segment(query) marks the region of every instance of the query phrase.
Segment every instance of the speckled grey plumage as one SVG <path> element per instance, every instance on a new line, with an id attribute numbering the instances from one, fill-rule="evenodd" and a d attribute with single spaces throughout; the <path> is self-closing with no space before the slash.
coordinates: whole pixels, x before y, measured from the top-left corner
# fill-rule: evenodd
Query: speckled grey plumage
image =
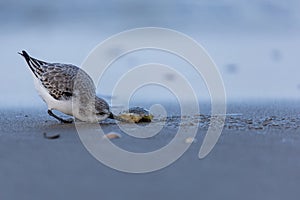
<path id="1" fill-rule="evenodd" d="M 72 108 L 72 111 L 64 111 L 64 108 L 54 108 L 55 109 L 63 112 L 66 114 L 72 115 L 77 118 L 84 121 L 95 121 L 88 118 L 88 115 L 98 115 L 96 119 L 100 120 L 104 119 L 111 115 L 108 104 L 102 99 L 96 96 L 95 90 L 96 90 L 95 86 L 92 80 L 88 74 L 84 71 L 76 66 L 71 64 L 51 63 L 45 62 L 29 56 L 24 50 L 20 54 L 24 57 L 27 63 L 34 75 L 38 80 L 42 86 L 38 87 L 44 87 L 51 96 L 54 99 L 60 102 L 68 102 L 68 108 L 73 102 L 73 109 L 75 104 L 75 112 Z M 49 105 L 49 100 L 45 100 L 47 99 L 41 95 L 44 101 Z M 52 110 L 54 106 L 50 106 L 49 110 Z"/>

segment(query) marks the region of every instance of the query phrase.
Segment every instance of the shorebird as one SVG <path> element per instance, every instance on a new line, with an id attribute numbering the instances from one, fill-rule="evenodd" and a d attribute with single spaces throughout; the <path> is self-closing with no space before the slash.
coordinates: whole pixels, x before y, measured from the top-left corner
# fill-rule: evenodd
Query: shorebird
<path id="1" fill-rule="evenodd" d="M 53 117 L 64 123 L 72 123 L 73 119 L 64 119 L 54 114 L 51 110 L 56 110 L 68 115 L 72 116 L 82 121 L 89 122 L 98 122 L 107 118 L 118 119 L 110 111 L 108 103 L 103 99 L 97 96 L 96 95 L 96 88 L 90 76 L 83 70 L 76 66 L 71 64 L 51 63 L 39 60 L 30 56 L 24 49 L 20 54 L 24 57 L 28 65 L 32 72 L 36 89 L 43 100 L 44 100 L 48 107 L 48 114 Z"/>

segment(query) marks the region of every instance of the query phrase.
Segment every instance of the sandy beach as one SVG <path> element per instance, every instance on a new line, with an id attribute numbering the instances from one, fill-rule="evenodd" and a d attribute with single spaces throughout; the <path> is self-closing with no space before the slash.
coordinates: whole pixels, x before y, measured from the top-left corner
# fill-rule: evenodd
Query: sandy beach
<path id="1" fill-rule="evenodd" d="M 228 113 L 233 115 L 227 117 L 224 129 L 218 143 L 210 154 L 205 158 L 201 160 L 197 157 L 207 127 L 205 123 L 205 114 L 199 124 L 197 139 L 182 157 L 170 166 L 158 171 L 142 174 L 130 174 L 117 171 L 106 166 L 94 159 L 83 146 L 73 124 L 61 124 L 47 115 L 45 108 L 29 108 L 1 109 L 0 113 L 0 159 L 0 199 L 88 199 L 212 199 L 297 199 L 300 194 L 298 187 L 300 183 L 300 137 L 299 133 L 300 127 L 299 105 L 295 102 L 266 102 L 264 103 L 231 103 L 228 107 Z M 105 132 L 115 131 L 120 133 L 122 137 L 113 141 L 116 145 L 130 150 L 143 152 L 154 150 L 162 146 L 173 137 L 180 119 L 174 114 L 167 122 L 167 126 L 157 136 L 147 139 L 134 139 L 119 131 L 118 126 L 112 121 L 103 122 L 101 126 Z M 45 132 L 48 136 L 59 134 L 59 138 L 51 140 L 44 137 Z"/>

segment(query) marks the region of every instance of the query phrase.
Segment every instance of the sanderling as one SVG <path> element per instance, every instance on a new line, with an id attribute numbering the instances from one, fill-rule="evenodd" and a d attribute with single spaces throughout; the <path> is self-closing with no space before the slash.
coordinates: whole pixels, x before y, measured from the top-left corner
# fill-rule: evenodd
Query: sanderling
<path id="1" fill-rule="evenodd" d="M 32 72 L 36 89 L 41 97 L 46 103 L 48 107 L 48 114 L 64 123 L 71 123 L 73 119 L 64 119 L 59 117 L 52 112 L 52 110 L 57 110 L 68 115 L 70 115 L 82 121 L 91 122 L 101 121 L 107 118 L 116 118 L 110 111 L 109 106 L 105 100 L 96 96 L 95 86 L 90 76 L 84 71 L 76 66 L 70 64 L 50 63 L 39 60 L 29 56 L 26 51 L 19 52 L 25 59 Z M 76 90 L 75 87 L 75 81 L 76 83 Z"/>

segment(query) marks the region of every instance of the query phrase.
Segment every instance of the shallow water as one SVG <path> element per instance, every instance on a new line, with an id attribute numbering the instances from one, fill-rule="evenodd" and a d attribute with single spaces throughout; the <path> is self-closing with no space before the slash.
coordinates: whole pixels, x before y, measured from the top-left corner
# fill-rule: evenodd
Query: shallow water
<path id="1" fill-rule="evenodd" d="M 0 90 L 1 94 L 0 101 L 0 106 L 24 106 L 41 104 L 33 87 L 31 74 L 25 62 L 16 52 L 26 49 L 32 56 L 52 62 L 72 63 L 79 66 L 95 46 L 112 35 L 131 28 L 150 26 L 156 26 L 174 29 L 190 36 L 202 45 L 208 52 L 217 65 L 223 79 L 228 99 L 296 99 L 300 97 L 298 76 L 299 72 L 298 62 L 300 21 L 299 8 L 299 1 L 291 0 L 285 5 L 280 0 L 272 1 L 219 1 L 215 3 L 207 1 L 185 1 L 153 1 L 149 2 L 131 1 L 127 3 L 118 0 L 110 2 L 101 2 L 92 0 L 87 3 L 79 1 L 73 2 L 66 0 L 58 2 L 42 2 L 31 0 L 24 3 L 13 1 L 1 1 L 0 23 L 2 28 L 0 32 L 0 49 L 1 57 Z M 195 74 L 191 66 L 178 57 L 162 52 L 145 50 L 127 55 L 112 64 L 111 68 L 103 78 L 104 84 L 98 85 L 98 93 L 105 96 L 111 96 L 117 80 L 129 70 L 138 65 L 153 62 L 167 64 L 186 76 L 200 100 L 206 100 L 210 98 L 209 94 L 201 77 Z M 176 98 L 167 89 L 152 86 L 137 91 L 133 97 L 137 99 L 172 99 Z M 176 77 L 171 74 L 166 74 L 165 78 L 176 83 Z"/>

